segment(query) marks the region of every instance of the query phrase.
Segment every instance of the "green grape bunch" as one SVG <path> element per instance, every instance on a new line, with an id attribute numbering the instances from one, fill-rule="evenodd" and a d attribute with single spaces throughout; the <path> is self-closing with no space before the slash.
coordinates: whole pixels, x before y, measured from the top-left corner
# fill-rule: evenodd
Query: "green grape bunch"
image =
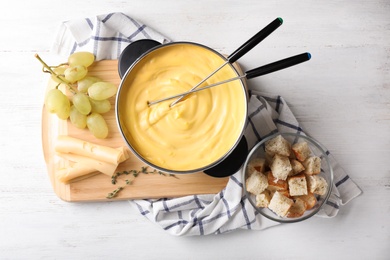
<path id="1" fill-rule="evenodd" d="M 88 76 L 88 67 L 94 63 L 95 57 L 91 52 L 77 52 L 69 55 L 67 63 L 63 63 L 57 66 L 48 66 L 36 53 L 35 57 L 43 64 L 43 72 L 50 73 L 53 81 L 58 83 L 56 87 L 48 91 L 45 97 L 45 107 L 49 113 L 55 114 L 62 120 L 68 120 L 76 127 L 82 129 L 87 128 L 96 138 L 103 139 L 108 136 L 108 127 L 104 118 L 101 114 L 108 113 L 111 109 L 111 104 L 108 99 L 117 94 L 117 86 L 109 82 L 103 81 L 97 77 Z M 65 85 L 70 94 L 58 87 Z"/>

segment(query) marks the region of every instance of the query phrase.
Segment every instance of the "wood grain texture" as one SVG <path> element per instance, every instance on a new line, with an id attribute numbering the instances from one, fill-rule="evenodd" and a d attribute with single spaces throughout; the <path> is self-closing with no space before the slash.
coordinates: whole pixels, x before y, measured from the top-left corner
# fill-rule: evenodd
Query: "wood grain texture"
<path id="1" fill-rule="evenodd" d="M 21 0 L 4 2 L 2 6 L 0 42 L 0 77 L 2 85 L 0 99 L 0 259 L 266 259 L 298 259 L 302 260 L 355 259 L 388 259 L 390 254 L 390 169 L 389 165 L 390 151 L 390 5 L 388 0 L 322 1 L 268 1 L 260 0 L 226 1 L 202 0 L 194 1 L 159 0 L 125 1 L 119 0 L 97 1 L 88 0 L 82 1 Z M 41 66 L 33 57 L 36 52 L 53 64 L 62 60 L 49 54 L 55 32 L 62 21 L 93 16 L 116 11 L 121 11 L 145 23 L 174 40 L 195 41 L 209 46 L 223 53 L 230 53 L 265 25 L 280 15 L 284 21 L 283 25 L 257 47 L 239 60 L 245 70 L 309 50 L 313 56 L 310 62 L 282 71 L 248 81 L 249 87 L 284 97 L 304 129 L 327 147 L 354 181 L 363 189 L 364 194 L 341 208 L 338 216 L 332 219 L 312 218 L 306 222 L 275 227 L 262 231 L 235 231 L 225 235 L 177 238 L 169 235 L 144 217 L 126 201 L 83 203 L 66 203 L 53 192 L 42 151 L 41 126 L 43 95 L 47 85 L 47 78 L 41 72 Z"/>
<path id="2" fill-rule="evenodd" d="M 109 130 L 109 134 L 107 138 L 103 139 L 97 139 L 90 133 L 88 129 L 79 129 L 71 124 L 69 120 L 59 120 L 55 115 L 49 114 L 43 107 L 42 118 L 42 138 L 44 155 L 48 171 L 54 192 L 62 199 L 69 202 L 137 199 L 165 198 L 178 197 L 195 194 L 214 194 L 220 192 L 227 184 L 228 178 L 213 178 L 201 172 L 190 174 L 177 174 L 173 177 L 156 174 L 141 174 L 133 181 L 131 185 L 126 185 L 125 180 L 130 176 L 122 176 L 118 178 L 118 183 L 113 185 L 109 176 L 102 174 L 98 174 L 91 177 L 67 184 L 61 182 L 55 177 L 58 170 L 69 165 L 69 161 L 59 158 L 55 154 L 54 147 L 56 139 L 58 135 L 66 135 L 100 145 L 116 148 L 126 145 L 118 129 L 115 114 L 115 97 L 110 99 L 112 106 L 112 110 L 103 115 L 107 123 Z M 120 79 L 118 73 L 117 60 L 106 60 L 95 62 L 89 69 L 89 75 L 98 77 L 103 80 L 115 84 L 119 87 Z M 118 172 L 134 170 L 139 170 L 147 165 L 141 161 L 131 152 L 129 159 L 119 165 L 117 169 Z M 115 198 L 107 199 L 106 195 L 119 187 L 125 187 Z M 49 78 L 48 89 L 55 87 L 56 83 Z"/>

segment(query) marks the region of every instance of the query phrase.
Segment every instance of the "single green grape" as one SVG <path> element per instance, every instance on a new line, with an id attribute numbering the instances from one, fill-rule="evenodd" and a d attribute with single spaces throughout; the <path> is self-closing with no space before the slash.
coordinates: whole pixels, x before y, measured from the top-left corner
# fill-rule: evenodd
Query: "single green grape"
<path id="1" fill-rule="evenodd" d="M 60 111 L 65 108 L 70 107 L 70 102 L 67 96 L 63 94 L 63 92 L 58 89 L 52 89 L 47 92 L 45 100 L 45 106 L 49 113 L 56 113 Z"/>
<path id="2" fill-rule="evenodd" d="M 78 66 L 73 66 L 66 68 L 64 72 L 65 78 L 67 80 L 71 83 L 73 83 L 84 78 L 87 74 L 88 71 L 86 67 L 82 65 L 76 65 Z"/>
<path id="3" fill-rule="evenodd" d="M 87 116 L 80 113 L 77 108 L 73 105 L 70 108 L 70 119 L 71 123 L 77 127 L 78 128 L 83 129 L 86 127 L 87 123 Z"/>
<path id="4" fill-rule="evenodd" d="M 103 114 L 109 112 L 111 108 L 111 104 L 109 100 L 105 99 L 106 100 L 95 100 L 91 98 L 89 100 L 91 104 L 91 111 L 94 112 L 101 114 Z"/>
<path id="5" fill-rule="evenodd" d="M 84 115 L 88 115 L 91 111 L 91 104 L 87 95 L 79 92 L 73 95 L 72 100 L 73 104 L 78 111 L 82 114 Z"/>
<path id="6" fill-rule="evenodd" d="M 91 113 L 91 114 L 87 116 L 87 127 L 96 138 L 104 139 L 105 138 L 108 136 L 108 127 L 106 122 L 102 115 L 101 115 L 97 113 Z"/>
<path id="7" fill-rule="evenodd" d="M 97 82 L 88 88 L 88 93 L 91 98 L 95 100 L 104 100 L 109 98 L 115 95 L 117 91 L 117 89 L 116 85 L 113 84 L 108 82 Z"/>
<path id="8" fill-rule="evenodd" d="M 91 76 L 86 76 L 86 77 L 82 79 L 77 82 L 77 87 L 78 91 L 83 93 L 87 93 L 89 87 L 93 84 L 99 81 L 102 81 L 99 78 Z"/>
<path id="9" fill-rule="evenodd" d="M 94 62 L 95 58 L 93 54 L 89 52 L 75 52 L 68 57 L 68 65 L 72 67 L 80 65 L 83 66 L 88 67 Z"/>
<path id="10" fill-rule="evenodd" d="M 67 67 L 65 66 L 60 66 L 52 69 L 55 74 L 59 76 L 58 77 L 52 74 L 51 75 L 52 80 L 53 80 L 58 83 L 64 83 L 62 82 L 70 83 L 66 79 L 64 75 L 64 73 Z"/>
<path id="11" fill-rule="evenodd" d="M 57 116 L 61 119 L 66 120 L 69 118 L 70 114 L 70 103 L 70 102 L 66 104 L 68 105 L 63 106 L 61 109 L 56 112 Z"/>

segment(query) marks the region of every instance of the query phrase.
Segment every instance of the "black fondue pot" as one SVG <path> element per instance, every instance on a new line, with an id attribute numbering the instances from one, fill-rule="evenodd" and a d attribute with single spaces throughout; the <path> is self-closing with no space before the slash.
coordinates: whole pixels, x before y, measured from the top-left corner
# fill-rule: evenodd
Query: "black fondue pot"
<path id="1" fill-rule="evenodd" d="M 139 61 L 148 57 L 148 55 L 159 50 L 180 44 L 187 44 L 199 46 L 205 48 L 218 55 L 225 61 L 224 66 L 230 66 L 241 82 L 240 83 L 246 94 L 246 106 L 248 101 L 247 89 L 244 78 L 248 79 L 273 72 L 302 62 L 310 59 L 310 53 L 305 53 L 276 62 L 252 70 L 246 71 L 244 75 L 240 74 L 232 64 L 236 61 L 265 38 L 282 24 L 282 18 L 277 18 L 245 43 L 232 54 L 227 57 L 208 47 L 197 43 L 187 42 L 174 42 L 165 44 L 161 44 L 156 41 L 147 39 L 135 41 L 127 46 L 119 57 L 118 66 L 118 71 L 121 78 L 121 83 L 118 91 L 115 108 L 117 121 L 119 129 L 125 141 L 136 156 L 141 160 L 152 167 L 165 172 L 171 172 L 177 174 L 187 174 L 202 171 L 207 174 L 214 177 L 226 177 L 231 175 L 238 171 L 243 164 L 248 154 L 248 147 L 246 139 L 243 135 L 246 124 L 244 124 L 241 130 L 241 134 L 237 139 L 234 144 L 223 156 L 207 166 L 201 168 L 182 171 L 162 168 L 150 162 L 137 152 L 132 146 L 123 130 L 119 110 L 119 106 L 123 100 L 120 93 L 126 88 L 128 80 L 137 75 L 132 75 L 132 69 L 137 65 Z M 246 116 L 245 121 L 247 118 L 247 106 L 246 109 Z"/>

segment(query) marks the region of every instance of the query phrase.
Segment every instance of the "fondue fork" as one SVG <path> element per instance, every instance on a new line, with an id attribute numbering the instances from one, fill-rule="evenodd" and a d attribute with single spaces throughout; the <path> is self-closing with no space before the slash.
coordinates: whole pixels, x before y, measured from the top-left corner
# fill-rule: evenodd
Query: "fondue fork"
<path id="1" fill-rule="evenodd" d="M 230 63 L 232 64 L 263 40 L 281 25 L 283 21 L 281 17 L 277 18 L 260 31 L 241 46 L 229 56 L 228 56 L 226 61 L 219 67 L 193 87 L 187 92 L 189 93 L 193 93 L 189 91 L 191 91 L 195 89 L 212 76 L 220 70 L 227 64 Z M 187 94 L 181 96 L 176 100 L 170 104 L 170 108 L 184 98 Z"/>
<path id="2" fill-rule="evenodd" d="M 300 54 L 294 56 L 277 61 L 245 72 L 244 75 L 242 75 L 222 81 L 200 88 L 194 89 L 189 90 L 189 91 L 174 95 L 161 99 L 153 101 L 148 101 L 148 106 L 150 106 L 161 102 L 179 97 L 183 97 L 195 92 L 201 91 L 207 89 L 223 84 L 236 80 L 242 79 L 244 78 L 249 79 L 264 75 L 293 66 L 311 59 L 311 54 L 307 52 Z"/>

